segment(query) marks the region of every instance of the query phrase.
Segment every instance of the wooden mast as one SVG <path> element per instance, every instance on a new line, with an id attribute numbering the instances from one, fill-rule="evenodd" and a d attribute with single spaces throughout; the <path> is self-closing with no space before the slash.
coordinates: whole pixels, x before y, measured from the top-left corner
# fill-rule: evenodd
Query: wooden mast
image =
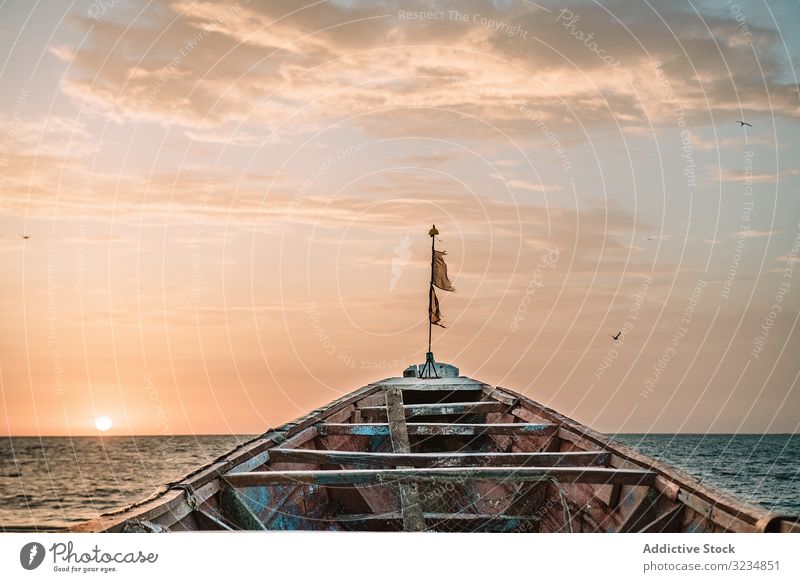
<path id="1" fill-rule="evenodd" d="M 434 281 L 435 246 L 435 234 L 438 232 L 434 224 L 432 228 L 429 232 L 431 239 L 431 268 L 429 292 L 429 324 L 428 347 L 427 352 L 432 353 L 432 328 L 431 315 L 433 307 Z"/>
<path id="2" fill-rule="evenodd" d="M 426 353 L 426 360 L 419 375 L 420 378 L 432 377 L 439 378 L 432 352 L 432 316 L 434 304 L 434 280 L 435 258 L 435 236 L 439 233 L 434 224 L 428 233 L 431 238 L 431 266 L 429 290 L 429 297 L 428 316 L 429 322 L 428 349 Z"/>

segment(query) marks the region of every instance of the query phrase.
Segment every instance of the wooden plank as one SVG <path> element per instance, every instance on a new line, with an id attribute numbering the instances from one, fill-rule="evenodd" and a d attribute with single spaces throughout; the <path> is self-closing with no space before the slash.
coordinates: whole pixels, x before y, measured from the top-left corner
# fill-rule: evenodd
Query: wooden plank
<path id="1" fill-rule="evenodd" d="M 513 416 L 518 418 L 525 422 L 532 423 L 547 423 L 550 421 L 522 406 L 517 403 L 516 405 L 510 408 L 509 413 Z"/>
<path id="2" fill-rule="evenodd" d="M 442 403 L 426 404 L 404 405 L 403 408 L 407 418 L 417 416 L 422 416 L 468 414 L 477 414 L 497 412 L 504 412 L 508 410 L 508 406 L 499 402 L 460 402 L 458 403 Z M 359 409 L 364 417 L 380 420 L 386 420 L 386 408 L 378 406 L 370 406 Z"/>
<path id="3" fill-rule="evenodd" d="M 181 503 L 173 507 L 167 512 L 160 516 L 152 518 L 152 521 L 164 526 L 169 526 L 182 520 L 208 499 L 216 494 L 219 490 L 219 480 L 215 480 L 207 483 L 199 489 L 195 490 L 191 489 L 187 490 L 180 487 L 174 487 L 180 491 L 184 491 L 184 496 Z"/>
<path id="4" fill-rule="evenodd" d="M 730 531 L 746 533 L 757 533 L 757 529 L 756 524 L 751 524 L 746 520 L 751 516 L 743 512 L 732 513 L 728 511 L 722 506 L 718 506 L 714 503 L 710 503 L 701 497 L 687 490 L 681 489 L 678 494 L 678 501 L 683 503 L 693 510 L 707 519 L 712 521 L 724 529 Z"/>
<path id="5" fill-rule="evenodd" d="M 303 430 L 290 438 L 287 439 L 281 443 L 275 448 L 289 448 L 302 446 L 304 444 L 311 441 L 319 435 L 316 425 Z"/>
<path id="6" fill-rule="evenodd" d="M 557 426 L 550 424 L 527 424 L 523 423 L 489 424 L 434 423 L 407 423 L 407 434 L 413 436 L 471 436 L 487 434 L 528 436 L 537 435 L 549 436 L 555 433 Z M 317 427 L 321 436 L 332 435 L 381 436 L 390 436 L 389 424 L 379 423 L 347 424 L 333 423 L 322 423 Z"/>
<path id="7" fill-rule="evenodd" d="M 608 463 L 609 453 L 600 451 L 594 452 L 495 453 L 471 452 L 419 453 L 375 453 L 355 451 L 343 451 L 300 449 L 274 449 L 270 452 L 272 461 L 276 463 L 306 463 L 379 467 L 426 467 L 437 466 L 460 467 L 483 466 L 537 466 L 546 467 L 569 466 L 602 466 Z"/>
<path id="8" fill-rule="evenodd" d="M 297 498 L 301 494 L 299 486 L 292 488 L 287 488 L 282 491 L 275 491 L 270 496 L 269 503 L 265 505 L 264 509 L 261 513 L 260 519 L 265 526 L 265 529 L 272 529 L 272 523 L 277 519 L 284 515 L 293 513 L 291 510 L 291 505 Z"/>
<path id="9" fill-rule="evenodd" d="M 391 440 L 392 448 L 395 453 L 407 453 L 410 449 L 410 444 L 406 424 L 404 408 L 402 397 L 402 391 L 398 388 L 389 388 L 386 392 L 387 404 L 386 409 L 388 417 L 388 430 Z"/>
<path id="10" fill-rule="evenodd" d="M 509 406 L 514 406 L 518 401 L 516 398 L 501 391 L 499 391 L 492 387 L 484 387 L 483 392 L 486 398 L 496 401 L 500 402 Z"/>
<path id="11" fill-rule="evenodd" d="M 487 528 L 505 531 L 512 531 L 531 522 L 536 522 L 540 521 L 540 516 L 536 515 L 475 514 L 463 513 L 433 513 L 427 512 L 422 515 L 428 525 L 428 531 L 444 526 L 446 531 L 479 531 Z M 345 529 L 358 528 L 368 529 L 392 524 L 399 525 L 403 516 L 399 513 L 389 513 L 387 514 L 355 514 L 338 516 L 330 521 L 334 523 L 346 525 Z"/>
<path id="12" fill-rule="evenodd" d="M 715 506 L 713 513 L 722 519 L 719 523 L 723 528 L 741 532 L 755 532 L 758 520 L 769 514 L 768 510 L 750 504 L 699 481 L 695 478 L 674 467 L 643 454 L 579 423 L 529 398 L 506 389 L 496 389 L 511 397 L 518 397 L 521 404 L 541 416 L 563 427 L 565 433 L 572 432 L 578 437 L 572 442 L 590 443 L 600 448 L 606 449 L 628 460 L 638 466 L 652 469 L 662 476 L 664 480 L 676 483 L 685 497 L 688 492 L 692 494 L 690 498 L 693 502 L 702 502 Z M 562 438 L 571 439 L 562 434 Z"/>
<path id="13" fill-rule="evenodd" d="M 546 496 L 547 488 L 550 482 L 541 482 L 512 483 L 510 487 L 506 487 L 507 492 L 506 497 L 506 504 L 502 512 L 506 514 L 515 515 L 523 514 L 530 510 L 534 510 L 541 514 L 546 513 Z"/>
<path id="14" fill-rule="evenodd" d="M 393 483 L 401 480 L 424 481 L 452 481 L 477 480 L 506 481 L 510 482 L 552 480 L 569 483 L 588 483 L 603 484 L 616 482 L 629 485 L 651 486 L 654 478 L 654 473 L 646 470 L 634 470 L 597 467 L 475 467 L 466 468 L 441 467 L 437 468 L 405 469 L 373 469 L 270 471 L 228 474 L 224 477 L 234 487 L 255 487 L 284 484 L 313 484 L 321 486 L 379 484 Z"/>
<path id="15" fill-rule="evenodd" d="M 680 521 L 686 506 L 681 504 L 659 516 L 639 530 L 639 533 L 651 533 L 674 532 L 680 531 Z"/>
<path id="16" fill-rule="evenodd" d="M 155 518 L 163 515 L 178 506 L 185 503 L 183 491 L 171 490 L 158 492 L 155 496 L 134 506 L 106 514 L 94 519 L 70 527 L 69 531 L 76 532 L 121 531 L 125 521 L 133 519 L 151 521 Z"/>
<path id="17" fill-rule="evenodd" d="M 651 521 L 658 500 L 656 495 L 643 495 L 631 512 L 627 516 L 620 525 L 617 531 L 620 533 L 625 533 L 636 532 Z"/>
<path id="18" fill-rule="evenodd" d="M 220 508 L 226 519 L 240 529 L 245 530 L 265 530 L 267 529 L 256 514 L 252 510 L 240 497 L 238 492 L 235 488 L 228 486 L 223 486 L 219 495 L 219 502 Z M 247 475 L 245 474 L 235 474 L 232 475 Z"/>
<path id="19" fill-rule="evenodd" d="M 245 472 L 254 470 L 262 465 L 265 465 L 269 460 L 269 450 L 265 450 L 233 468 L 232 471 L 239 472 Z"/>
<path id="20" fill-rule="evenodd" d="M 407 430 L 402 395 L 402 391 L 398 388 L 389 388 L 386 392 L 387 405 L 386 407 L 393 453 L 402 454 L 410 452 L 410 443 Z M 417 483 L 399 483 L 399 495 L 404 531 L 425 531 L 425 524 L 421 509 Z M 411 468 L 406 466 L 399 466 L 400 470 Z"/>
<path id="21" fill-rule="evenodd" d="M 595 497 L 611 509 L 616 509 L 619 503 L 621 492 L 621 485 L 607 485 L 595 489 L 594 494 Z"/>
<path id="22" fill-rule="evenodd" d="M 773 513 L 763 518 L 755 525 L 755 530 L 760 533 L 800 533 L 800 518 L 783 514 Z"/>
<path id="23" fill-rule="evenodd" d="M 654 487 L 658 490 L 661 495 L 671 501 L 675 501 L 678 499 L 678 495 L 680 491 L 680 487 L 678 483 L 660 474 L 657 475 Z"/>
<path id="24" fill-rule="evenodd" d="M 537 520 L 538 516 L 522 516 L 498 514 L 481 514 L 459 513 L 433 513 L 427 512 L 423 514 L 427 519 L 436 520 L 447 520 L 467 522 L 473 521 L 494 520 L 512 520 L 516 519 L 527 520 Z M 334 520 L 338 522 L 365 522 L 377 520 L 398 520 L 402 519 L 401 513 L 389 513 L 387 514 L 353 514 L 337 516 Z"/>
<path id="25" fill-rule="evenodd" d="M 400 388 L 405 392 L 412 391 L 434 392 L 443 391 L 451 392 L 454 391 L 473 391 L 482 392 L 487 386 L 487 385 L 468 378 L 458 379 L 445 378 L 437 379 L 427 379 L 399 378 L 379 383 L 385 388 L 395 387 Z"/>
<path id="26" fill-rule="evenodd" d="M 595 496 L 598 486 L 591 484 L 574 484 L 563 487 L 566 499 L 574 515 L 592 527 L 588 529 L 603 531 L 615 531 L 624 517 L 614 510 L 599 502 Z M 553 495 L 551 504 L 561 506 L 560 497 L 557 490 L 553 489 L 550 493 Z M 602 485 L 603 489 L 610 487 L 609 485 Z"/>
<path id="27" fill-rule="evenodd" d="M 600 450 L 604 448 L 598 444 L 584 439 L 576 433 L 562 427 L 557 430 L 557 435 L 561 441 L 573 444 L 577 449 L 584 450 Z"/>
<path id="28" fill-rule="evenodd" d="M 381 391 L 371 395 L 366 396 L 355 403 L 356 410 L 366 407 L 370 407 L 385 406 L 386 402 L 385 391 Z"/>
<path id="29" fill-rule="evenodd" d="M 374 513 L 388 512 L 391 508 L 395 508 L 399 502 L 396 498 L 395 491 L 390 491 L 384 488 L 365 486 L 354 486 L 355 491 L 360 495 L 369 508 Z M 326 443 L 321 441 L 320 445 L 324 447 Z M 291 454 L 291 451 L 287 451 L 286 454 Z M 355 443 L 348 443 L 349 446 Z"/>
<path id="30" fill-rule="evenodd" d="M 800 533 L 800 521 L 793 517 L 788 517 L 784 518 L 781 518 L 776 527 L 776 531 L 779 533 Z"/>
<path id="31" fill-rule="evenodd" d="M 211 514 L 199 509 L 192 512 L 192 515 L 199 530 L 207 531 L 222 530 L 230 531 L 234 530 L 220 519 Z"/>

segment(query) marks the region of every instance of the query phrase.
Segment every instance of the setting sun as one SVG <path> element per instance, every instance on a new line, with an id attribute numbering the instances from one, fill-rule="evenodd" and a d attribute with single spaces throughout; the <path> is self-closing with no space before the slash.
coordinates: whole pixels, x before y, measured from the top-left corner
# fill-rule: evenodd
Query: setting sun
<path id="1" fill-rule="evenodd" d="M 95 426 L 97 430 L 101 432 L 105 432 L 109 430 L 112 426 L 112 420 L 107 416 L 100 416 L 95 419 Z"/>

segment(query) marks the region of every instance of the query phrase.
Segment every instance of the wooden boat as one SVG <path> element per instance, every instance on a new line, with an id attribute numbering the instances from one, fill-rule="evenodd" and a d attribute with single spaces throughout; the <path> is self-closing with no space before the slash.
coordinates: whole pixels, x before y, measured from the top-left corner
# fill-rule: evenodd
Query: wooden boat
<path id="1" fill-rule="evenodd" d="M 179 480 L 165 485 L 152 498 L 73 527 L 74 531 L 295 530 L 498 532 L 800 532 L 798 518 L 783 516 L 743 502 L 680 471 L 622 445 L 522 395 L 459 375 L 454 366 L 435 364 L 440 378 L 419 378 L 420 367 L 412 366 L 400 377 L 369 384 L 297 420 L 267 432 Z"/>

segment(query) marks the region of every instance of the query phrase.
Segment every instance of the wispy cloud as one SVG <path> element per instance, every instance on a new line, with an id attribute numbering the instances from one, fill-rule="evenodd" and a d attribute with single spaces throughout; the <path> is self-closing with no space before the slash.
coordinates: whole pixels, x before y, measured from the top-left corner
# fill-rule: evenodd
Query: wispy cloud
<path id="1" fill-rule="evenodd" d="M 770 183 L 777 181 L 777 175 L 769 172 L 758 172 L 739 170 L 726 169 L 714 167 L 709 167 L 708 172 L 709 178 L 714 181 L 725 182 L 739 182 L 762 183 Z"/>
<path id="2" fill-rule="evenodd" d="M 701 22 L 694 13 L 672 5 L 659 5 L 657 16 L 648 5 L 614 2 L 605 7 L 569 3 L 565 6 L 590 26 L 596 45 L 610 55 L 617 54 L 624 67 L 611 69 L 546 13 L 531 6 L 480 5 L 480 15 L 516 25 L 528 33 L 528 41 L 472 23 L 398 19 L 398 7 L 388 3 L 383 9 L 328 3 L 298 7 L 281 2 L 254 5 L 175 2 L 166 10 L 153 8 L 127 28 L 110 21 L 86 21 L 89 41 L 74 49 L 54 45 L 50 51 L 73 65 L 62 87 L 70 96 L 100 105 L 114 118 L 157 119 L 189 126 L 244 120 L 269 127 L 279 120 L 308 124 L 309 130 L 348 116 L 366 130 L 385 136 L 425 132 L 454 136 L 483 130 L 487 136 L 535 137 L 520 103 L 568 140 L 579 136 L 579 127 L 625 124 L 628 130 L 671 124 L 675 115 L 656 80 L 653 62 L 657 59 L 683 109 L 692 119 L 728 118 L 733 111 L 742 111 L 750 119 L 766 113 L 798 118 L 800 110 L 793 87 L 782 80 L 785 72 L 777 60 L 763 57 L 758 63 L 748 43 L 737 42 L 742 33 L 734 17 L 706 15 Z M 761 48 L 778 47 L 776 32 L 750 23 L 750 39 Z M 106 52 L 110 39 L 121 42 L 122 51 Z M 696 138 L 696 147 L 709 150 L 716 145 Z M 159 23 L 170 28 L 164 36 Z M 222 55 L 225 66 L 216 66 Z M 569 110 L 561 104 L 569 98 Z"/>
<path id="3" fill-rule="evenodd" d="M 732 236 L 747 238 L 753 238 L 770 237 L 776 235 L 781 231 L 771 230 L 748 230 L 736 233 Z"/>

